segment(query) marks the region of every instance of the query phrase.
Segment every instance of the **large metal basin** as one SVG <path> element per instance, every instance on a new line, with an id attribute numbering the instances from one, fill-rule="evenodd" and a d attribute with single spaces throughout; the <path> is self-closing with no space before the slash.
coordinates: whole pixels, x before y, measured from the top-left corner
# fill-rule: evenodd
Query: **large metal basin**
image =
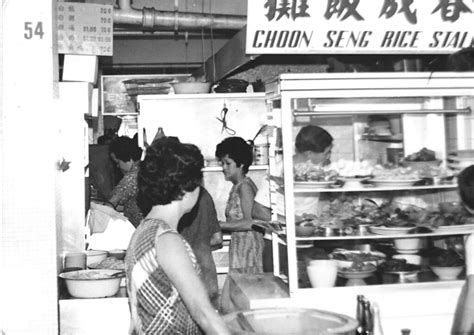
<path id="1" fill-rule="evenodd" d="M 316 309 L 294 308 L 270 308 L 266 309 L 259 309 L 236 312 L 225 315 L 224 318 L 228 326 L 234 334 L 296 334 L 327 335 L 332 335 L 336 334 L 341 335 L 350 335 L 354 334 L 358 324 L 356 320 L 350 317 L 344 315 Z"/>

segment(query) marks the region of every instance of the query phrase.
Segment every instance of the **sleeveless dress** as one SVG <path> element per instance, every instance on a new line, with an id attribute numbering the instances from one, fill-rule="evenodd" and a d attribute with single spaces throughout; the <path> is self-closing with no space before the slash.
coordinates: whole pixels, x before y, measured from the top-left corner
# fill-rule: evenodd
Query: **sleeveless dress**
<path id="1" fill-rule="evenodd" d="M 238 232 L 231 232 L 231 240 L 229 248 L 229 271 L 232 272 L 254 274 L 263 272 L 263 246 L 264 248 L 263 234 L 253 230 L 252 231 Z M 257 189 L 254 183 L 250 178 L 246 177 L 240 182 L 232 187 L 226 207 L 225 214 L 227 221 L 233 221 L 242 219 L 243 215 L 239 193 L 241 186 L 248 183 L 256 193 Z"/>
<path id="2" fill-rule="evenodd" d="M 125 261 L 126 265 L 127 289 L 131 314 L 131 334 L 202 334 L 198 326 L 191 317 L 179 293 L 158 263 L 156 257 L 155 241 L 156 237 L 166 233 L 178 234 L 183 241 L 196 273 L 200 276 L 200 269 L 190 245 L 182 237 L 165 222 L 157 219 L 144 219 L 137 228 L 131 239 L 127 252 Z"/>

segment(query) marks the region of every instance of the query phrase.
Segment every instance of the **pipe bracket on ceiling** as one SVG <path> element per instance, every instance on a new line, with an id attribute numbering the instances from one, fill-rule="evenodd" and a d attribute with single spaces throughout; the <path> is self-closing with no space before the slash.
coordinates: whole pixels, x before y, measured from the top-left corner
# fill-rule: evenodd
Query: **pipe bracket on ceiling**
<path id="1" fill-rule="evenodd" d="M 154 8 L 150 8 L 144 7 L 143 10 L 143 14 L 142 25 L 145 30 L 153 30 L 155 23 L 154 21 L 155 17 L 154 12 L 155 14 L 155 10 Z"/>

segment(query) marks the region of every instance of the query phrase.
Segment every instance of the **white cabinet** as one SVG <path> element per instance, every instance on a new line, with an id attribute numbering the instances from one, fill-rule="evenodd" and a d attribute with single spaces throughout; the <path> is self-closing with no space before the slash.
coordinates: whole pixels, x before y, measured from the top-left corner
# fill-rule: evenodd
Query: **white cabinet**
<path id="1" fill-rule="evenodd" d="M 147 142 L 151 143 L 159 127 L 163 128 L 165 135 L 170 136 L 176 136 L 183 142 L 196 144 L 202 152 L 207 165 L 204 169 L 204 185 L 210 193 L 214 200 L 219 219 L 225 220 L 224 213 L 226 203 L 231 186 L 230 182 L 225 181 L 221 169 L 215 160 L 215 146 L 228 136 L 239 136 L 246 140 L 252 139 L 266 122 L 265 97 L 263 93 L 238 93 L 216 94 L 178 94 L 156 95 L 141 95 L 137 97 L 138 109 L 138 127 L 139 143 L 143 143 L 143 135 L 145 131 Z M 268 165 L 255 165 L 250 167 L 249 176 L 258 186 L 265 175 Z M 267 137 L 260 136 L 254 141 L 257 145 L 260 141 L 267 143 Z"/>
<path id="2" fill-rule="evenodd" d="M 306 124 L 316 124 L 328 130 L 334 138 L 333 161 L 340 159 L 353 160 L 371 159 L 382 165 L 387 162 L 386 149 L 395 142 L 398 148 L 403 148 L 405 155 L 416 152 L 425 147 L 434 151 L 442 166 L 447 168 L 447 156 L 450 151 L 461 149 L 473 149 L 474 116 L 471 110 L 474 94 L 474 73 L 413 73 L 350 73 L 328 74 L 282 74 L 266 84 L 266 94 L 269 118 L 276 128 L 270 147 L 270 173 L 275 169 L 275 153 L 283 151 L 284 174 L 281 182 L 272 182 L 272 203 L 276 195 L 276 189 L 280 188 L 284 196 L 285 235 L 288 258 L 288 284 L 290 297 L 302 297 L 310 292 L 319 291 L 318 296 L 342 294 L 341 287 L 326 289 L 314 289 L 299 285 L 298 270 L 297 245 L 309 242 L 316 246 L 329 244 L 336 248 L 340 244 L 363 240 L 370 244 L 408 236 L 402 235 L 351 234 L 342 236 L 321 236 L 297 237 L 295 233 L 295 198 L 300 195 L 321 197 L 354 196 L 360 198 L 399 198 L 407 203 L 424 206 L 457 199 L 456 183 L 415 186 L 396 185 L 392 186 L 363 186 L 317 189 L 312 184 L 307 187 L 295 184 L 293 167 L 294 139 L 299 129 Z M 374 136 L 366 131 L 370 121 L 381 116 L 386 118 L 396 130 L 390 134 Z M 467 228 L 411 235 L 431 239 L 457 235 L 471 236 L 474 230 Z M 424 282 L 416 282 L 417 286 L 428 290 L 446 285 L 433 278 Z M 378 287 L 388 286 L 376 281 L 368 291 L 381 293 Z M 467 259 L 467 273 L 474 273 L 473 260 Z M 473 248 L 472 238 L 466 238 L 466 248 Z M 366 288 L 351 288 L 351 294 Z M 274 247 L 274 260 L 279 259 Z M 406 285 L 389 285 L 402 287 L 402 292 Z M 274 210 L 275 221 L 277 216 Z"/>

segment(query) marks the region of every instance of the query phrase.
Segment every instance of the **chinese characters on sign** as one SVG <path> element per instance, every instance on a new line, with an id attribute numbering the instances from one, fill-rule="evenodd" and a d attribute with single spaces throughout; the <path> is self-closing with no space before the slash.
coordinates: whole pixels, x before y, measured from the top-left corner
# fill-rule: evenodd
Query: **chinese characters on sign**
<path id="1" fill-rule="evenodd" d="M 246 53 L 251 54 L 296 53 L 389 53 L 452 53 L 463 48 L 474 47 L 474 28 L 473 21 L 474 0 L 248 0 L 247 38 Z"/>
<path id="2" fill-rule="evenodd" d="M 113 53 L 113 6 L 82 3 L 57 2 L 57 22 L 58 52 L 65 54 L 99 55 L 106 56 L 111 56 Z"/>

